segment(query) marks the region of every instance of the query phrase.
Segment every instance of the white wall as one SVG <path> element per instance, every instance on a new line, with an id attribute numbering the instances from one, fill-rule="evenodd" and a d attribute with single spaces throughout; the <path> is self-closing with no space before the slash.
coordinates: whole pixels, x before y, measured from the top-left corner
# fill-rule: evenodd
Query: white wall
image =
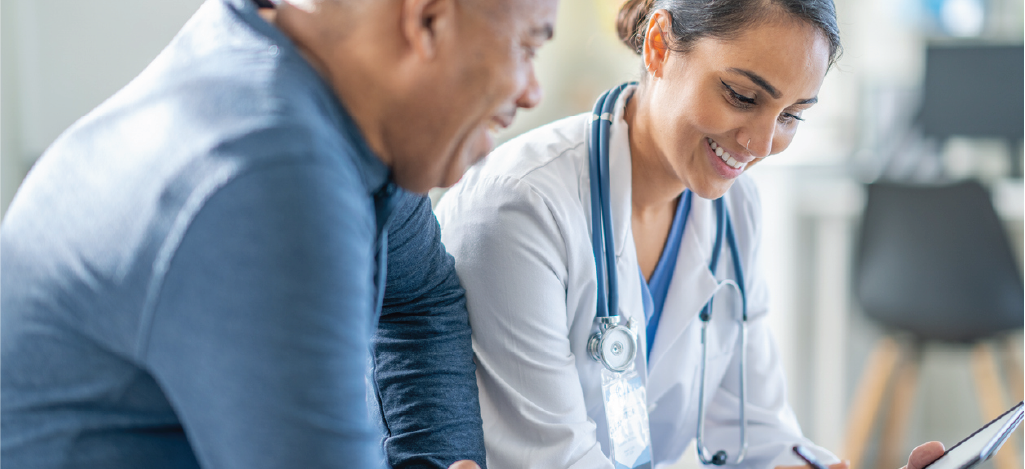
<path id="1" fill-rule="evenodd" d="M 170 40 L 202 2 L 198 0 L 155 1 L 151 0 L 4 0 L 0 8 L 0 45 L 1 97 L 0 172 L 3 176 L 0 186 L 0 214 L 4 213 L 18 184 L 31 164 L 64 129 L 123 86 L 146 66 Z"/>
<path id="2" fill-rule="evenodd" d="M 0 5 L 0 217 L 4 213 L 15 191 L 24 175 L 24 166 L 26 166 L 20 153 L 21 143 L 20 119 L 17 111 L 20 107 L 19 95 L 13 58 L 18 55 L 17 42 L 13 40 L 16 35 L 13 30 L 18 26 L 14 20 L 16 3 L 9 0 Z"/>

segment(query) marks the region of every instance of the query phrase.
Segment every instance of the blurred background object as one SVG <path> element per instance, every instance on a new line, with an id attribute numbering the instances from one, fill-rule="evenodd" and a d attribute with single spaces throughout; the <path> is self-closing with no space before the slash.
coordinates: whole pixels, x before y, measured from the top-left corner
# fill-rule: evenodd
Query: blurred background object
<path id="1" fill-rule="evenodd" d="M 1009 383 L 1001 384 L 997 356 L 990 350 L 990 343 L 1014 344 L 1008 335 L 1022 329 L 1025 306 L 1025 290 L 1005 232 L 985 188 L 975 180 L 950 184 L 875 183 L 868 186 L 867 201 L 855 247 L 854 294 L 865 315 L 887 331 L 887 336 L 879 340 L 863 370 L 848 416 L 845 452 L 855 467 L 899 467 L 905 454 L 900 454 L 919 382 L 918 377 L 925 349 L 932 345 L 957 345 L 973 354 L 972 370 L 975 384 L 975 408 L 984 415 L 1001 415 L 1016 390 L 1013 381 L 1021 381 L 1022 362 L 1005 346 L 999 356 L 1007 365 Z M 877 418 L 882 425 L 874 464 L 863 458 Z M 1014 469 L 1022 466 L 1014 451 L 1002 451 L 994 460 L 998 469 Z"/>
<path id="2" fill-rule="evenodd" d="M 866 201 L 866 184 L 878 181 L 941 184 L 973 179 L 984 189 L 1009 242 L 1020 285 L 1023 251 L 1022 121 L 1024 112 L 1022 68 L 1025 3 L 1020 0 L 835 0 L 846 53 L 823 83 L 818 104 L 807 112 L 791 148 L 750 171 L 762 193 L 765 226 L 762 239 L 774 309 L 770 317 L 788 374 L 789 399 L 807 435 L 845 458 L 848 424 L 861 416 L 848 414 L 863 376 L 883 376 L 869 364 L 873 348 L 889 331 L 863 313 L 854 290 L 856 244 Z M 4 0 L 0 8 L 0 217 L 32 163 L 62 131 L 133 78 L 157 55 L 202 1 L 142 2 L 131 0 Z M 620 0 L 562 0 L 555 40 L 540 50 L 536 67 L 545 95 L 540 107 L 523 113 L 501 136 L 503 140 L 555 119 L 589 110 L 597 96 L 610 86 L 640 77 L 640 60 L 618 41 L 613 27 Z M 900 443 L 892 451 L 905 456 L 915 443 L 935 439 L 951 445 L 994 416 L 979 406 L 980 385 L 971 365 L 981 361 L 967 344 L 928 341 L 921 347 L 917 377 Z M 982 343 L 1016 359 L 1017 365 L 992 363 L 989 372 L 1007 385 L 1004 391 L 982 386 L 986 395 L 1002 394 L 990 408 L 1006 409 L 1022 398 L 1022 334 L 1020 329 L 999 335 L 999 341 Z M 858 467 L 875 467 L 883 422 L 873 425 Z M 1022 430 L 1005 449 L 1022 461 Z M 686 455 L 677 467 L 696 467 L 694 455 Z M 912 345 L 903 338 L 895 346 Z"/>

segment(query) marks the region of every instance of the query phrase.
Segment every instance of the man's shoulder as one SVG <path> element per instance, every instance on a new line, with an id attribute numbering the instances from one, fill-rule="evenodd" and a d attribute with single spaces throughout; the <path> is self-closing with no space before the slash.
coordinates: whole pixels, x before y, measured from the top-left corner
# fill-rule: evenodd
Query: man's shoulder
<path id="1" fill-rule="evenodd" d="M 335 121 L 333 96 L 320 79 L 304 70 L 297 53 L 250 44 L 244 31 L 230 41 L 212 45 L 202 41 L 217 22 L 208 19 L 227 7 L 221 2 L 208 2 L 152 64 L 133 81 L 62 134 L 41 157 L 23 183 L 4 220 L 4 249 L 37 254 L 25 258 L 26 263 L 49 263 L 54 270 L 72 275 L 75 259 L 92 259 L 96 275 L 135 275 L 125 282 L 146 285 L 155 265 L 173 254 L 176 241 L 210 200 L 228 186 L 250 174 L 280 173 L 281 177 L 260 177 L 266 184 L 259 190 L 245 193 L 262 200 L 269 200 L 295 185 L 297 166 L 319 182 L 317 187 L 308 187 L 351 202 L 349 217 L 363 226 L 374 218 L 373 201 L 368 191 L 360 151 Z M 343 210 L 321 204 L 306 210 Z"/>
<path id="2" fill-rule="evenodd" d="M 151 64 L 131 82 L 67 130 L 46 153 L 51 154 L 92 154 L 101 169 L 117 168 L 126 158 L 147 163 L 144 177 L 151 180 L 180 177 L 184 167 L 228 166 L 237 174 L 273 165 L 317 164 L 342 174 L 360 174 L 356 158 L 361 150 L 351 134 L 344 132 L 342 122 L 344 111 L 334 94 L 288 40 L 262 19 L 247 18 L 228 2 L 208 1 Z"/>

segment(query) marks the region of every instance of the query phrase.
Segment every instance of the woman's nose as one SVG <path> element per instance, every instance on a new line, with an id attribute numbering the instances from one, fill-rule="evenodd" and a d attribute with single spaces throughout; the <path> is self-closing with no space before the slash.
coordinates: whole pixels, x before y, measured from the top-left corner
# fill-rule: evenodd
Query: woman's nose
<path id="1" fill-rule="evenodd" d="M 754 121 L 743 131 L 738 133 L 737 138 L 738 144 L 744 147 L 751 155 L 761 158 L 769 156 L 771 152 L 776 129 L 776 119 L 774 115 L 771 119 L 765 118 L 760 118 L 756 121 Z"/>

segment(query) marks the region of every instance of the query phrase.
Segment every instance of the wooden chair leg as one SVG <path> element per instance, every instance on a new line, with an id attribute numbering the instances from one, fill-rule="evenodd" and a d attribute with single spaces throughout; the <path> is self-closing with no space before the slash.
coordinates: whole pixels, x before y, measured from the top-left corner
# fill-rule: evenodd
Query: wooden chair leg
<path id="1" fill-rule="evenodd" d="M 905 464 L 906 456 L 903 452 L 908 425 L 914 405 L 917 387 L 920 357 L 922 352 L 920 346 L 916 345 L 914 350 L 908 354 L 899 368 L 894 380 L 893 397 L 881 435 L 879 450 L 875 467 L 880 468 L 899 467 Z"/>
<path id="2" fill-rule="evenodd" d="M 850 460 L 852 469 L 861 469 L 862 461 L 875 418 L 878 414 L 889 381 L 899 361 L 900 349 L 896 342 L 891 337 L 884 337 L 875 346 L 864 367 L 849 411 L 843 454 Z"/>
<path id="3" fill-rule="evenodd" d="M 1009 336 L 1003 342 L 1003 354 L 1006 377 L 1009 384 L 1009 390 L 1012 394 L 1011 401 L 1023 401 L 1023 386 L 1025 386 L 1025 365 L 1023 365 L 1021 345 L 1016 336 Z"/>
<path id="4" fill-rule="evenodd" d="M 1005 412 L 1005 402 L 999 378 L 995 357 L 989 345 L 983 342 L 976 345 L 973 351 L 973 368 L 975 376 L 976 391 L 984 423 Z M 993 464 L 996 469 L 1017 469 L 1021 467 L 1017 459 L 1016 451 L 1003 450 L 996 453 L 993 458 Z"/>
<path id="5" fill-rule="evenodd" d="M 1009 385 L 1008 389 L 1011 394 L 1011 403 L 1023 401 L 1023 386 L 1025 386 L 1025 364 L 1023 364 L 1023 352 L 1019 334 L 1007 336 L 1003 342 L 1003 350 L 1005 373 L 1005 377 Z M 1023 428 L 1019 427 L 1006 443 L 1007 447 L 1006 451 L 1014 453 L 1016 467 L 1022 467 L 1022 459 L 1025 458 L 1023 443 Z"/>

